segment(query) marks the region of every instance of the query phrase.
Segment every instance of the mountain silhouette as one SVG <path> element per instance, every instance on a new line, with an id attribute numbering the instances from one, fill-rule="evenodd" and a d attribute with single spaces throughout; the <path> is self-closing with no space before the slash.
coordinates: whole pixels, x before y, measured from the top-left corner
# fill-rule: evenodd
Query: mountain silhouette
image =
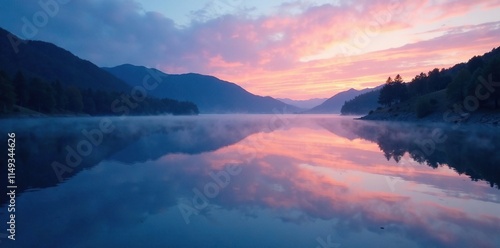
<path id="1" fill-rule="evenodd" d="M 139 86 L 145 83 L 149 85 L 154 85 L 154 79 L 159 82 L 156 87 L 150 87 L 148 94 L 158 97 L 165 98 L 169 98 L 181 101 L 189 101 L 195 103 L 198 107 L 201 113 L 287 113 L 298 112 L 298 108 L 284 103 L 268 96 L 265 97 L 252 94 L 241 87 L 233 83 L 221 80 L 216 77 L 192 73 L 179 75 L 167 74 L 155 69 L 126 64 L 120 66 L 104 69 L 132 86 Z"/>
<path id="2" fill-rule="evenodd" d="M 19 71 L 23 73 L 26 78 L 39 78 L 44 81 L 51 82 L 58 80 L 63 84 L 75 86 L 82 89 L 92 88 L 90 89 L 109 91 L 128 91 L 131 87 L 119 79 L 90 62 L 82 59 L 76 56 L 70 52 L 51 43 L 41 41 L 23 40 L 0 27 L 0 68 L 12 77 Z"/>
<path id="3" fill-rule="evenodd" d="M 321 104 L 305 112 L 305 113 L 310 114 L 321 114 L 325 113 L 332 114 L 340 114 L 341 109 L 345 102 L 351 100 L 360 95 L 373 90 L 373 88 L 369 88 L 358 90 L 351 88 L 351 89 L 339 93 L 333 96 L 325 101 Z"/>
<path id="4" fill-rule="evenodd" d="M 301 108 L 305 110 L 307 110 L 317 106 L 321 104 L 327 100 L 327 98 L 316 98 L 305 100 L 295 100 L 287 98 L 277 98 L 277 100 L 281 101 L 287 104 Z"/>

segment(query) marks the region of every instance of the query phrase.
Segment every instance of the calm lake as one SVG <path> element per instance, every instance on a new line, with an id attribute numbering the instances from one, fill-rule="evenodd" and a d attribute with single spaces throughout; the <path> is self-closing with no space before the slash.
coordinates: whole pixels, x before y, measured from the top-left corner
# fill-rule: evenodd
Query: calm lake
<path id="1" fill-rule="evenodd" d="M 9 216 L 5 165 L 1 170 L 0 247 L 301 247 L 500 247 L 500 133 L 498 128 L 462 126 L 419 125 L 367 122 L 339 116 L 253 115 L 201 115 L 191 117 L 63 118 L 0 120 L 2 156 L 6 161 L 7 133 L 16 133 L 16 154 L 15 242 L 7 239 Z"/>

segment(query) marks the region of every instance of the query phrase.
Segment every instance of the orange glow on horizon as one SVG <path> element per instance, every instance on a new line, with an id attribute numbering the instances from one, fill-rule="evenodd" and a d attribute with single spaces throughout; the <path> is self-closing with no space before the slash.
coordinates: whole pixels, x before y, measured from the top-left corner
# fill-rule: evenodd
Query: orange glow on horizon
<path id="1" fill-rule="evenodd" d="M 421 72 L 425 73 L 435 68 L 448 68 L 462 62 L 466 62 L 472 57 L 489 51 L 500 43 L 488 42 L 482 42 L 466 48 L 445 49 L 440 51 L 433 51 L 433 57 L 427 58 L 425 51 L 417 51 L 413 53 L 405 51 L 398 53 L 387 51 L 374 52 L 360 56 L 349 57 L 348 60 L 352 60 L 352 66 L 337 62 L 333 59 L 326 61 L 316 61 L 302 64 L 293 69 L 278 71 L 268 71 L 256 68 L 253 72 L 251 67 L 246 71 L 242 72 L 238 70 L 238 75 L 223 72 L 214 74 L 224 80 L 237 83 L 251 93 L 259 95 L 300 100 L 305 100 L 313 98 L 328 98 L 340 92 L 351 88 L 360 89 L 376 87 L 384 83 L 387 77 L 399 74 L 408 82 Z M 386 67 L 377 72 L 369 71 L 377 62 L 366 63 L 362 60 L 376 55 L 381 64 L 394 64 L 390 67 Z M 362 70 L 357 70 L 352 67 L 358 67 Z M 234 65 L 229 68 L 237 69 Z M 366 69 L 369 73 L 363 73 Z M 404 62 L 398 61 L 400 58 Z"/>
<path id="2" fill-rule="evenodd" d="M 223 80 L 236 83 L 252 93 L 259 95 L 302 100 L 313 98 L 328 98 L 340 92 L 352 88 L 359 89 L 376 87 L 384 83 L 387 77 L 400 74 L 407 82 L 421 72 L 428 72 L 435 68 L 448 68 L 458 63 L 466 62 L 475 55 L 481 55 L 500 45 L 500 19 L 497 14 L 500 8 L 497 1 L 470 2 L 461 0 L 457 1 L 432 3 L 423 0 L 395 4 L 388 1 L 362 3 L 362 9 L 355 9 L 351 6 L 338 7 L 327 5 L 312 7 L 299 14 L 293 15 L 273 15 L 250 19 L 234 17 L 225 23 L 223 18 L 217 22 L 217 29 L 201 30 L 197 37 L 210 48 L 204 48 L 201 52 L 185 55 L 184 59 L 197 64 L 196 72 L 213 75 Z M 161 69 L 171 69 L 178 73 L 192 71 L 192 67 L 165 65 Z M 424 20 L 419 17 L 424 14 L 430 17 Z M 214 44 L 210 45 L 209 40 L 213 40 Z"/>

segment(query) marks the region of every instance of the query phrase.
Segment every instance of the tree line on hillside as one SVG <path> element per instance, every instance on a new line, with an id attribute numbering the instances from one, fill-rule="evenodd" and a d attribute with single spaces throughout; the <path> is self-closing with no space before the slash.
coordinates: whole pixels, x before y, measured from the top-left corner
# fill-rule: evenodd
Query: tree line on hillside
<path id="1" fill-rule="evenodd" d="M 398 103 L 412 100 L 416 102 L 415 110 L 418 117 L 422 117 L 432 112 L 437 100 L 431 97 L 426 97 L 431 93 L 441 91 L 448 108 L 453 110 L 460 109 L 471 112 L 480 109 L 500 109 L 500 46 L 481 56 L 475 56 L 466 63 L 461 63 L 447 69 L 434 69 L 426 73 L 421 73 L 417 75 L 408 82 L 404 82 L 401 76 L 397 75 L 393 78 L 389 77 L 386 81 L 381 90 L 369 92 L 358 96 L 344 104 L 341 111 L 342 114 L 365 114 L 381 105 L 388 107 Z"/>
<path id="2" fill-rule="evenodd" d="M 33 78 L 26 80 L 22 72 L 18 72 L 12 80 L 9 77 L 5 72 L 0 71 L 0 114 L 7 115 L 15 114 L 24 108 L 45 114 L 85 114 L 94 116 L 105 115 L 148 115 L 171 114 L 177 115 L 190 114 L 198 114 L 198 107 L 193 103 L 174 100 L 165 98 L 161 99 L 144 96 L 144 95 L 132 97 L 121 92 L 117 92 L 88 89 L 83 89 L 73 86 L 64 86 L 58 81 L 49 83 L 37 78 Z"/>
<path id="3" fill-rule="evenodd" d="M 424 96 L 434 92 L 445 90 L 447 109 L 455 109 L 459 108 L 470 112 L 480 109 L 500 109 L 500 46 L 482 56 L 475 56 L 466 63 L 458 64 L 448 69 L 434 69 L 426 73 L 421 73 L 417 75 L 409 82 L 405 83 L 402 77 L 398 74 L 393 78 L 389 77 L 378 94 L 377 103 L 387 107 L 410 100 L 416 100 L 416 112 L 418 117 L 423 117 L 433 111 L 433 108 L 436 103 L 436 99 L 429 99 Z M 373 99 L 373 95 L 365 94 L 345 103 L 342 113 L 347 113 L 367 104 L 362 102 L 370 100 L 369 96 Z M 376 106 L 372 103 L 372 109 Z"/>
<path id="4" fill-rule="evenodd" d="M 380 90 L 374 90 L 357 96 L 353 99 L 345 102 L 341 109 L 341 114 L 346 115 L 356 115 L 365 114 L 372 110 L 376 107 L 380 107 L 377 103 L 380 94 Z"/>
<path id="5" fill-rule="evenodd" d="M 440 69 L 435 68 L 427 73 L 421 73 L 417 75 L 409 82 L 405 83 L 402 77 L 398 74 L 393 79 L 389 77 L 382 88 L 378 99 L 378 103 L 389 107 L 397 103 L 403 102 L 412 98 L 422 96 L 435 91 L 446 89 L 453 79 L 453 75 L 450 69 Z"/>

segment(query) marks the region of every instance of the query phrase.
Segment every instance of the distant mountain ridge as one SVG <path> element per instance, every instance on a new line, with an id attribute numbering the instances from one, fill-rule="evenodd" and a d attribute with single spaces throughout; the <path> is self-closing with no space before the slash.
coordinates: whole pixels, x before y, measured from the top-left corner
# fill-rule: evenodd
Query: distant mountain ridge
<path id="1" fill-rule="evenodd" d="M 109 68 L 102 68 L 127 83 L 132 87 L 142 85 L 146 80 L 153 85 L 153 80 L 160 82 L 147 93 L 153 96 L 193 102 L 198 106 L 201 113 L 290 113 L 300 111 L 297 107 L 292 106 L 277 100 L 269 96 L 265 97 L 252 94 L 241 87 L 233 83 L 221 80 L 215 77 L 192 73 L 177 75 L 171 74 L 167 74 L 158 70 L 129 64 L 126 64 L 115 67 Z"/>
<path id="2" fill-rule="evenodd" d="M 28 78 L 39 78 L 44 81 L 50 82 L 59 81 L 63 84 L 68 85 L 72 85 L 83 89 L 92 88 L 90 89 L 109 91 L 129 91 L 131 87 L 124 82 L 90 62 L 82 59 L 74 55 L 70 52 L 51 43 L 40 41 L 22 40 L 6 30 L 0 28 L 0 68 L 12 78 L 19 70 Z"/>
<path id="3" fill-rule="evenodd" d="M 351 88 L 351 89 L 339 93 L 333 96 L 325 101 L 321 104 L 305 112 L 305 113 L 310 114 L 341 114 L 341 109 L 345 102 L 351 100 L 360 95 L 374 90 L 373 88 L 369 88 L 358 90 Z"/>
<path id="4" fill-rule="evenodd" d="M 294 100 L 287 98 L 278 98 L 276 99 L 290 105 L 295 106 L 299 108 L 306 109 L 310 109 L 321 104 L 328 99 L 326 98 L 316 98 L 305 100 Z"/>

